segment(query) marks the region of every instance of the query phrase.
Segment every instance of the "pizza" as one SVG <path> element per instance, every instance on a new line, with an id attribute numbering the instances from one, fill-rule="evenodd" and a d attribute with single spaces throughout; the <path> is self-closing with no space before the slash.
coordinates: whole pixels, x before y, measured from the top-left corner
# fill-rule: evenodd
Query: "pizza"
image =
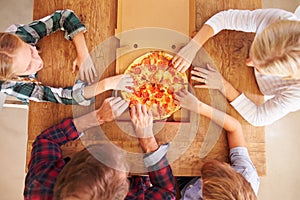
<path id="1" fill-rule="evenodd" d="M 171 63 L 173 56 L 165 52 L 161 51 L 157 51 L 153 52 L 150 52 L 143 55 L 134 60 L 129 66 L 124 73 L 126 74 L 130 74 L 134 80 L 133 93 L 122 91 L 121 94 L 125 100 L 130 102 L 130 106 L 136 105 L 137 103 L 144 104 L 148 107 L 147 108 L 152 110 L 153 117 L 155 120 L 159 120 L 167 118 L 180 108 L 180 106 L 174 103 L 174 93 L 184 88 L 188 89 L 187 88 L 188 84 L 187 77 L 185 73 L 181 73 L 176 70 Z"/>

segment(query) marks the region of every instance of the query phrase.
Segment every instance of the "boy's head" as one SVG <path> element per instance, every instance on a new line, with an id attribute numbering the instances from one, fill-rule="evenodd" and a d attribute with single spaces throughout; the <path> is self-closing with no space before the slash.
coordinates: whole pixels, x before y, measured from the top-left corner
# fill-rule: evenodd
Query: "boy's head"
<path id="1" fill-rule="evenodd" d="M 97 199 L 112 199 L 116 200 L 125 198 L 128 192 L 129 186 L 126 170 L 126 164 L 122 155 L 115 153 L 114 149 L 109 145 L 104 145 L 92 145 L 78 153 L 65 166 L 59 175 L 54 188 L 54 198 L 58 200 L 65 199 L 63 200 L 72 199 L 88 200 Z M 120 171 L 108 166 L 118 166 L 119 169 L 123 169 L 125 171 Z"/>
<path id="2" fill-rule="evenodd" d="M 250 184 L 242 175 L 238 173 L 227 163 L 221 162 L 214 160 L 204 164 L 201 170 L 201 174 L 203 189 L 203 198 L 207 200 L 253 200 L 257 199 L 255 194 Z"/>

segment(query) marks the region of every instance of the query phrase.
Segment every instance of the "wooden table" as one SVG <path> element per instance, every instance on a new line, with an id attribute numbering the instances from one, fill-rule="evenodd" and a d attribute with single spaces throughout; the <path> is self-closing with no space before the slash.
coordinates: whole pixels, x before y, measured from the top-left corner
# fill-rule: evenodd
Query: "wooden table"
<path id="1" fill-rule="evenodd" d="M 228 147 L 225 134 L 223 130 L 205 118 L 191 113 L 191 123 L 167 124 L 155 123 L 156 138 L 160 144 L 171 141 L 171 145 L 168 155 L 174 174 L 180 176 L 184 175 L 191 176 L 200 175 L 200 168 L 204 162 L 211 159 L 228 160 Z M 53 12 L 58 9 L 73 9 L 86 26 L 88 31 L 85 35 L 89 50 L 93 52 L 97 61 L 96 67 L 101 73 L 101 79 L 115 74 L 115 62 L 109 63 L 107 59 L 113 61 L 118 43 L 113 39 L 108 47 L 98 48 L 104 41 L 113 36 L 117 22 L 117 1 L 102 1 L 96 0 L 80 1 L 70 0 L 46 2 L 41 0 L 34 0 L 34 19 L 40 18 Z M 245 61 L 248 55 L 248 50 L 253 39 L 253 34 L 228 31 L 223 31 L 204 45 L 205 52 L 200 52 L 201 62 L 213 60 L 225 78 L 231 82 L 233 86 L 242 91 L 251 99 L 258 103 L 264 100 L 257 87 L 252 69 L 244 66 Z M 75 57 L 75 51 L 72 43 L 64 40 L 62 32 L 58 32 L 40 41 L 39 45 L 42 51 L 42 57 L 45 63 L 45 67 L 39 74 L 39 80 L 45 84 L 57 87 L 73 85 L 76 77 L 71 72 L 72 61 Z M 40 132 L 67 117 L 72 117 L 86 113 L 99 107 L 105 98 L 112 95 L 111 91 L 97 96 L 95 105 L 89 107 L 69 106 L 50 103 L 42 103 L 30 102 L 29 109 L 27 162 L 29 163 L 31 146 L 35 138 Z M 260 176 L 266 174 L 265 142 L 264 127 L 254 127 L 247 123 L 226 101 L 218 91 L 201 89 L 195 91 L 198 98 L 204 102 L 225 111 L 238 119 L 242 124 L 250 155 Z M 86 144 L 95 143 L 106 138 L 125 150 L 132 152 L 141 153 L 137 140 L 127 133 L 133 130 L 129 124 L 116 122 L 111 122 L 100 127 L 106 134 L 101 136 L 98 128 L 90 130 L 84 140 L 69 143 L 63 147 L 65 155 L 70 155 L 82 149 Z M 196 16 L 196 25 L 197 29 L 211 16 L 219 11 L 230 8 L 243 9 L 253 9 L 262 7 L 260 0 L 238 2 L 233 0 L 222 0 L 215 4 L 200 0 L 195 0 Z M 205 140 L 209 136 L 222 132 L 213 149 L 207 152 L 203 151 Z M 210 55 L 210 59 L 205 59 L 206 51 Z M 103 66 L 108 66 L 104 71 Z"/>

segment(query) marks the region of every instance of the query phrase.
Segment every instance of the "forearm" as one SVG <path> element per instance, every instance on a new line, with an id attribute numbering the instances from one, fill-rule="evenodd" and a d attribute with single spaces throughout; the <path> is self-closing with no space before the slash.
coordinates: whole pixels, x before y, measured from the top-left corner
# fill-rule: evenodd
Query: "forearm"
<path id="1" fill-rule="evenodd" d="M 201 48 L 209 38 L 213 37 L 214 33 L 213 28 L 212 30 L 211 26 L 204 24 L 199 31 L 194 37 L 193 40 L 197 42 L 200 46 Z"/>
<path id="2" fill-rule="evenodd" d="M 203 103 L 199 103 L 198 110 L 199 114 L 200 114 L 210 119 L 215 123 L 221 127 L 223 127 L 227 133 L 228 142 L 229 148 L 233 148 L 239 146 L 245 146 L 245 142 L 244 140 L 243 133 L 241 125 L 238 120 L 237 120 L 231 116 L 208 105 Z"/>
<path id="3" fill-rule="evenodd" d="M 231 102 L 239 96 L 240 96 L 241 93 L 232 86 L 227 80 L 223 79 L 223 86 L 224 86 L 221 90 L 220 88 L 221 93 L 225 96 L 228 101 Z"/>
<path id="4" fill-rule="evenodd" d="M 84 35 L 84 31 L 79 32 L 73 39 L 73 42 L 75 46 L 77 54 L 77 56 L 83 59 L 84 59 L 88 56 L 89 52 L 87 47 Z"/>
<path id="5" fill-rule="evenodd" d="M 92 112 L 87 114 L 80 117 L 75 118 L 74 117 L 73 122 L 78 132 L 82 132 L 90 128 L 103 124 L 105 122 L 102 120 L 98 120 L 96 115 L 96 111 L 94 111 Z"/>
<path id="6" fill-rule="evenodd" d="M 108 90 L 112 89 L 113 88 L 108 88 L 106 83 L 107 81 L 108 80 L 104 79 L 100 81 L 91 85 L 86 86 L 84 89 L 84 98 L 89 99 L 98 95 Z"/>

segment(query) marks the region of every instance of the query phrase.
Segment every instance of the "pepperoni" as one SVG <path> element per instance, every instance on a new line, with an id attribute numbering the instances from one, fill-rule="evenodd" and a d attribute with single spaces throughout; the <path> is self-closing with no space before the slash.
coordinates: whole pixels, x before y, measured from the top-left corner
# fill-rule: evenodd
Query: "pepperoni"
<path id="1" fill-rule="evenodd" d="M 140 88 L 140 90 L 142 90 L 146 89 L 146 85 L 142 85 Z"/>
<path id="2" fill-rule="evenodd" d="M 164 104 L 162 105 L 164 109 L 167 109 L 168 108 L 168 104 Z"/>
<path id="3" fill-rule="evenodd" d="M 162 98 L 164 94 L 165 93 L 158 92 L 160 93 L 155 94 L 154 97 L 157 98 Z"/>
<path id="4" fill-rule="evenodd" d="M 173 68 L 169 68 L 169 70 L 168 70 L 171 75 L 174 76 L 176 72 L 175 71 Z"/>
<path id="5" fill-rule="evenodd" d="M 137 91 L 134 93 L 137 97 L 141 97 L 142 95 L 143 94 L 139 91 Z"/>
<path id="6" fill-rule="evenodd" d="M 135 67 L 134 69 L 133 67 L 133 73 L 137 74 L 141 74 L 141 69 L 139 67 Z"/>
<path id="7" fill-rule="evenodd" d="M 165 100 L 166 100 L 166 101 L 168 104 L 171 100 L 171 98 L 167 96 Z"/>
<path id="8" fill-rule="evenodd" d="M 147 68 L 150 69 L 148 70 L 152 72 L 157 70 L 157 67 L 155 65 L 151 65 Z"/>
<path id="9" fill-rule="evenodd" d="M 170 88 L 168 88 L 167 91 L 167 93 L 172 95 L 173 94 L 173 90 Z"/>
<path id="10" fill-rule="evenodd" d="M 149 96 L 149 93 L 146 91 L 142 93 L 142 96 L 146 98 L 149 98 L 150 94 Z"/>

